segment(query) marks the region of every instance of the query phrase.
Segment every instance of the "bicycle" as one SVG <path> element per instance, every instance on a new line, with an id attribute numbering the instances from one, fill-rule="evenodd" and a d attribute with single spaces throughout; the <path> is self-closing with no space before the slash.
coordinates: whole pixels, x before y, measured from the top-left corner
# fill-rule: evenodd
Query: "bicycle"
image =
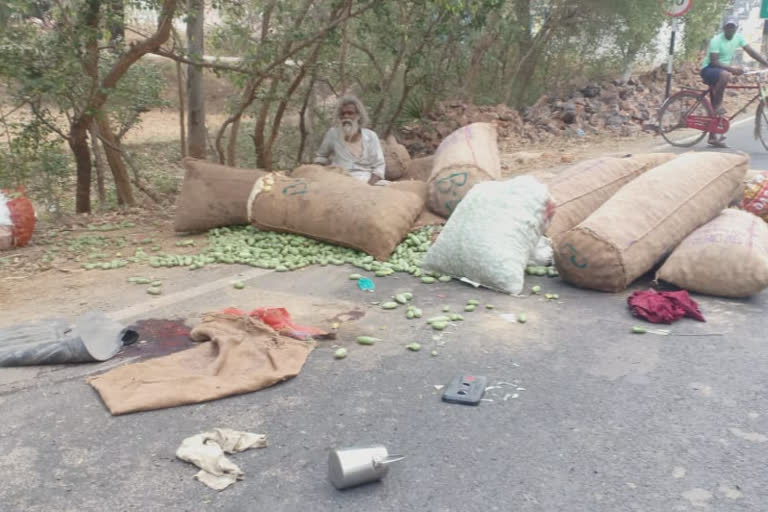
<path id="1" fill-rule="evenodd" d="M 742 113 L 753 103 L 759 100 L 755 115 L 755 137 L 760 139 L 763 146 L 768 150 L 768 108 L 765 104 L 768 100 L 768 87 L 763 87 L 760 75 L 767 74 L 768 70 L 745 72 L 742 76 L 756 75 L 757 85 L 728 85 L 726 89 L 758 90 L 756 95 L 745 105 L 730 117 L 716 115 L 709 98 L 711 87 L 705 90 L 685 88 L 681 90 L 668 98 L 663 104 L 659 113 L 659 132 L 666 142 L 677 147 L 690 147 L 699 143 L 708 133 L 723 134 L 728 132 L 732 120 Z"/>

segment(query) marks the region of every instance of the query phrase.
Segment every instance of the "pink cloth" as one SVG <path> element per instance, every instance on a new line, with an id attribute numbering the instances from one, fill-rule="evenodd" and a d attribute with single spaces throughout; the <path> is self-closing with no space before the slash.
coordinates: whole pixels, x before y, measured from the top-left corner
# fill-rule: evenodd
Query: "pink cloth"
<path id="1" fill-rule="evenodd" d="M 683 317 L 688 317 L 702 322 L 706 321 L 699 309 L 697 304 L 689 295 L 687 291 L 683 290 L 671 292 L 657 292 L 653 290 L 634 292 L 628 299 L 628 304 L 633 315 L 653 323 L 669 324 Z"/>

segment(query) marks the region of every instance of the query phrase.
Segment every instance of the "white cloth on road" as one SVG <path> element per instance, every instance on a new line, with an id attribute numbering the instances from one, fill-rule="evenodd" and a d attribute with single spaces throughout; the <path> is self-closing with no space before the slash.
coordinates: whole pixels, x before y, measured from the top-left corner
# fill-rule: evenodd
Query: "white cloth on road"
<path id="1" fill-rule="evenodd" d="M 238 466 L 229 460 L 224 454 L 241 452 L 253 448 L 265 448 L 267 444 L 265 435 L 251 433 L 224 428 L 216 428 L 212 431 L 204 432 L 184 439 L 176 452 L 176 456 L 180 459 L 193 464 L 202 469 L 194 477 L 211 488 L 220 491 L 231 485 L 237 480 L 242 479 L 243 473 Z"/>
<path id="2" fill-rule="evenodd" d="M 375 175 L 382 179 L 385 179 L 385 161 L 383 151 L 377 134 L 373 131 L 365 128 L 361 129 L 362 137 L 362 154 L 358 156 L 352 153 L 344 139 L 343 131 L 338 127 L 332 127 L 327 132 L 314 158 L 314 163 L 324 165 L 333 165 L 343 168 L 347 174 L 362 181 L 370 181 L 371 175 Z"/>

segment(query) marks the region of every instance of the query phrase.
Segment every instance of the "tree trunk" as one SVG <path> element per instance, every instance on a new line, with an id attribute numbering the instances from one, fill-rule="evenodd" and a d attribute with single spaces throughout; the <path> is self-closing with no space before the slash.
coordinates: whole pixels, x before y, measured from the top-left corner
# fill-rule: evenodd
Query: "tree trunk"
<path id="1" fill-rule="evenodd" d="M 315 95 L 314 86 L 316 79 L 316 73 L 313 71 L 299 114 L 299 121 L 300 141 L 296 161 L 298 165 L 310 160 L 305 154 L 307 151 L 308 141 L 312 135 L 314 126 L 313 112 L 315 104 Z"/>
<path id="2" fill-rule="evenodd" d="M 132 206 L 136 205 L 131 186 L 130 179 L 127 169 L 123 160 L 119 144 L 112 130 L 107 117 L 105 113 L 101 112 L 96 115 L 96 120 L 109 165 L 113 175 L 118 200 L 118 204 Z"/>
<path id="3" fill-rule="evenodd" d="M 87 124 L 79 119 L 71 124 L 68 143 L 74 155 L 76 164 L 76 203 L 75 207 L 76 213 L 89 213 L 91 210 L 90 193 L 92 168 L 90 152 L 87 139 Z"/>
<path id="4" fill-rule="evenodd" d="M 236 153 L 237 143 L 242 115 L 237 115 L 235 119 L 232 122 L 230 129 L 230 135 L 227 142 L 227 153 L 226 164 L 230 166 L 236 166 L 236 160 L 237 162 Z"/>
<path id="5" fill-rule="evenodd" d="M 89 131 L 91 140 L 91 148 L 96 171 L 96 177 L 99 206 L 102 210 L 105 206 L 106 202 L 105 179 L 105 168 L 103 159 L 99 147 L 99 143 L 98 128 L 95 124 L 91 124 Z"/>
<path id="6" fill-rule="evenodd" d="M 188 65 L 187 93 L 188 97 L 188 136 L 189 140 L 188 155 L 195 158 L 206 159 L 206 142 L 207 136 L 205 122 L 205 111 L 203 83 L 203 71 L 201 66 Z M 193 60 L 202 59 L 204 54 L 204 0 L 189 0 L 189 11 L 187 23 L 187 29 L 188 51 Z"/>
<path id="7" fill-rule="evenodd" d="M 181 154 L 182 158 L 187 156 L 185 117 L 185 95 L 183 79 L 183 75 L 181 63 L 176 62 L 177 82 L 179 118 L 180 138 Z"/>
<path id="8" fill-rule="evenodd" d="M 121 42 L 125 40 L 125 15 L 124 0 L 110 0 L 109 5 L 109 20 L 110 40 L 113 42 Z"/>
<path id="9" fill-rule="evenodd" d="M 401 96 L 393 114 L 388 123 L 384 131 L 383 136 L 385 138 L 391 134 L 400 115 L 412 88 L 412 86 L 407 83 L 407 69 L 403 77 L 403 88 Z"/>
<path id="10" fill-rule="evenodd" d="M 270 108 L 280 80 L 276 78 L 271 80 L 270 88 L 262 103 L 258 118 L 257 119 L 253 135 L 254 149 L 257 159 L 257 167 L 261 169 L 270 170 L 265 164 L 266 151 L 266 145 L 265 130 Z"/>
<path id="11" fill-rule="evenodd" d="M 501 19 L 500 15 L 494 20 L 489 22 L 483 33 L 474 46 L 472 52 L 470 60 L 470 64 L 466 71 L 463 82 L 462 89 L 464 100 L 469 101 L 473 98 L 479 76 L 480 76 L 483 59 L 486 53 L 496 42 L 499 35 L 497 29 Z"/>

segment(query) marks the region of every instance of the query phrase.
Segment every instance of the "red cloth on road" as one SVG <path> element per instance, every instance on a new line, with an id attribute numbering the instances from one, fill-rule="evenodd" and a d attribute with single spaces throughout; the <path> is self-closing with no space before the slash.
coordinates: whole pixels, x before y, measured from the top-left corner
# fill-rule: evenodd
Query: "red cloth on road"
<path id="1" fill-rule="evenodd" d="M 310 338 L 327 339 L 331 339 L 335 338 L 335 334 L 317 328 L 305 326 L 301 326 L 293 324 L 289 312 L 284 308 L 258 308 L 247 314 L 252 317 L 256 317 L 279 333 L 300 340 L 306 340 Z M 241 315 L 246 313 L 238 309 L 230 307 L 221 312 L 227 314 Z"/>
<path id="2" fill-rule="evenodd" d="M 697 304 L 685 290 L 657 292 L 653 290 L 634 292 L 628 299 L 628 304 L 633 315 L 653 323 L 669 324 L 683 317 L 688 317 L 702 322 L 706 321 L 699 309 Z"/>

